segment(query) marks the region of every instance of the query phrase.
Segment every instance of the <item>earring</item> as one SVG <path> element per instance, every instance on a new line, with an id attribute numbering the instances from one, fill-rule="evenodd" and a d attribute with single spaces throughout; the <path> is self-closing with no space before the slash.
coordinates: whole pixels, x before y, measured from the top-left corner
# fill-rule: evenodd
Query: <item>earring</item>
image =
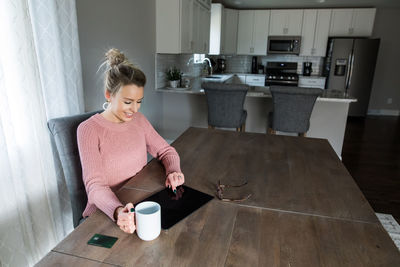
<path id="1" fill-rule="evenodd" d="M 103 106 L 102 106 L 105 111 L 108 107 L 109 107 L 110 103 L 108 99 L 107 101 L 103 103 Z"/>

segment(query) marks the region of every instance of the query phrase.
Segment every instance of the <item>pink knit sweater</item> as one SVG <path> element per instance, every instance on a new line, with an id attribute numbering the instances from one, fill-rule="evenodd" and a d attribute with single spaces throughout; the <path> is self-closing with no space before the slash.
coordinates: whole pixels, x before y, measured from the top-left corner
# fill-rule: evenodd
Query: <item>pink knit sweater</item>
<path id="1" fill-rule="evenodd" d="M 176 150 L 167 143 L 154 129 L 144 115 L 138 112 L 134 114 L 133 118 L 130 122 L 117 123 L 111 122 L 105 119 L 100 113 L 93 116 L 79 125 L 77 133 L 79 150 L 83 173 L 83 180 L 88 198 L 88 202 L 82 217 L 90 216 L 96 211 L 96 207 L 101 210 L 113 220 L 113 216 L 115 209 L 119 206 L 123 206 L 116 196 L 114 192 L 120 188 L 127 180 L 139 172 L 147 163 L 147 152 L 161 161 L 165 168 L 167 174 L 174 172 L 181 172 L 180 167 L 180 160 Z"/>

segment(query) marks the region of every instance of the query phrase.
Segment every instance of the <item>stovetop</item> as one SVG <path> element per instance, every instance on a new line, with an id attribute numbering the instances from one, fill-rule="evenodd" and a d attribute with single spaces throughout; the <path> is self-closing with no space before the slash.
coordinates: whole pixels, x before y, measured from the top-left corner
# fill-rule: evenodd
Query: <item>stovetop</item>
<path id="1" fill-rule="evenodd" d="M 272 85 L 292 85 L 296 86 L 298 83 L 299 77 L 297 73 L 297 62 L 267 62 L 266 71 L 265 85 L 267 86 Z"/>

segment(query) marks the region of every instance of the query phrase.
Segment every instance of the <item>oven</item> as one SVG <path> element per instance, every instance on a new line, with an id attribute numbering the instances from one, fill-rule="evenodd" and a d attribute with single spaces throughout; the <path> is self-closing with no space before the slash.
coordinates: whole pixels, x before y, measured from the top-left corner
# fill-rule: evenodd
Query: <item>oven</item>
<path id="1" fill-rule="evenodd" d="M 277 85 L 282 86 L 298 86 L 299 77 L 297 73 L 297 62 L 267 62 L 266 69 L 265 86 Z"/>

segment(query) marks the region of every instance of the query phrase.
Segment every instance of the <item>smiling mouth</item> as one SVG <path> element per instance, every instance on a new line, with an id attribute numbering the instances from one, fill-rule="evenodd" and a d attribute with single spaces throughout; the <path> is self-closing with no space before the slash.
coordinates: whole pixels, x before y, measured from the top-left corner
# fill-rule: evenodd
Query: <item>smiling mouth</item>
<path id="1" fill-rule="evenodd" d="M 125 113 L 125 116 L 129 118 L 133 117 L 134 113 Z"/>

